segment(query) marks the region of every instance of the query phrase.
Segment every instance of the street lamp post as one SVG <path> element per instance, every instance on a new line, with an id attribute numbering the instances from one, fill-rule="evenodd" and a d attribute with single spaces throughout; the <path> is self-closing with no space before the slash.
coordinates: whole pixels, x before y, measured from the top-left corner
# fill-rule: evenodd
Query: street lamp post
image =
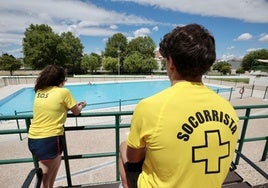
<path id="1" fill-rule="evenodd" d="M 119 48 L 118 49 L 117 51 L 118 55 L 118 75 L 120 75 L 120 52 L 121 52 Z"/>

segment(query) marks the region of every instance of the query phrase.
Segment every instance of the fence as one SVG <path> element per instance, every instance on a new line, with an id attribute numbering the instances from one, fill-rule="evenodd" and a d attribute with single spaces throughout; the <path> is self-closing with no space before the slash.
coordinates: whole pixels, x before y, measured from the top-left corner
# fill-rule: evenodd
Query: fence
<path id="1" fill-rule="evenodd" d="M 73 148 L 68 148 L 68 139 L 66 139 L 66 144 L 67 146 L 63 158 L 65 166 L 67 183 L 68 187 L 74 186 L 72 180 L 71 171 L 69 167 L 69 160 L 75 160 L 92 158 L 96 158 L 115 157 L 115 165 L 116 169 L 114 173 L 116 174 L 114 181 L 120 181 L 119 177 L 118 160 L 120 139 L 121 135 L 119 130 L 129 128 L 131 115 L 133 114 L 133 111 L 121 111 L 113 112 L 104 112 L 86 113 L 82 113 L 78 118 L 72 115 L 68 115 L 68 120 L 72 119 L 77 118 L 81 124 L 75 125 L 73 120 L 73 125 L 65 127 L 66 133 L 71 132 L 89 131 L 98 130 L 114 130 L 114 150 L 107 152 L 69 154 L 68 150 Z M 249 120 L 254 121 L 258 119 L 264 119 L 268 118 L 268 114 L 252 114 L 251 111 L 262 110 L 268 110 L 268 105 L 251 105 L 249 106 L 235 106 L 235 109 L 240 113 L 239 117 L 243 124 L 240 137 L 238 141 L 238 146 L 237 150 L 241 152 L 246 142 L 252 142 L 261 141 L 265 143 L 260 160 L 264 161 L 267 157 L 268 149 L 268 135 L 264 136 L 246 138 L 246 132 L 248 128 Z M 17 121 L 24 121 L 26 125 L 26 128 L 18 129 L 0 130 L 0 135 L 6 135 L 15 134 L 26 133 L 33 115 L 16 115 L 14 116 L 0 116 L 0 121 L 12 120 Z M 37 166 L 36 161 L 31 157 L 26 158 L 22 158 L 0 159 L 0 165 L 5 165 L 9 164 L 34 162 L 35 166 Z M 88 122 L 97 117 L 101 118 L 102 120 L 110 118 L 113 123 L 108 124 L 104 123 L 89 125 L 81 123 L 86 117 Z M 235 163 L 239 165 L 240 155 L 236 155 Z M 124 118 L 124 121 L 121 119 Z"/>
<path id="2" fill-rule="evenodd" d="M 87 83 L 91 82 L 108 81 L 119 81 L 132 80 L 151 79 L 165 79 L 169 78 L 167 76 L 155 75 L 107 75 L 73 75 L 72 77 L 68 77 L 68 82 L 71 83 Z M 37 76 L 31 76 L 33 75 L 29 76 L 4 76 L 0 77 L 0 87 L 8 86 L 10 85 L 29 84 L 34 84 L 36 80 Z"/>

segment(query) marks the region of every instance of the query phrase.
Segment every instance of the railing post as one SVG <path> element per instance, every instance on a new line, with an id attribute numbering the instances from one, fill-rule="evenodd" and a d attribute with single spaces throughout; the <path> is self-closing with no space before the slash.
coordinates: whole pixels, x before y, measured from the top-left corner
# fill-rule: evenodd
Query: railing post
<path id="1" fill-rule="evenodd" d="M 26 128 L 27 130 L 27 134 L 29 131 L 29 129 L 31 122 L 29 118 L 27 118 L 28 119 L 25 119 Z"/>
<path id="2" fill-rule="evenodd" d="M 67 147 L 66 136 L 64 132 L 63 138 L 64 142 L 63 145 L 64 143 L 63 148 L 64 158 L 66 173 L 68 187 L 72 187 L 72 183 L 71 178 L 70 169 L 68 155 Z"/>
<path id="3" fill-rule="evenodd" d="M 266 138 L 266 143 L 264 147 L 263 154 L 261 160 L 261 161 L 265 161 L 267 157 L 268 153 L 268 135 Z"/>
<path id="4" fill-rule="evenodd" d="M 19 122 L 17 118 L 16 121 L 18 130 L 20 130 Z M 19 133 L 20 141 L 22 141 L 22 137 L 21 133 Z M 17 116 L 17 111 L 15 109 L 14 114 L 15 112 L 15 116 Z"/>
<path id="5" fill-rule="evenodd" d="M 253 95 L 254 87 L 255 87 L 253 83 L 251 94 L 251 98 Z"/>
<path id="6" fill-rule="evenodd" d="M 121 112 L 121 107 L 122 109 L 121 105 L 122 107 L 122 100 L 120 98 L 119 103 L 119 112 Z"/>
<path id="7" fill-rule="evenodd" d="M 245 89 L 244 85 L 239 91 L 240 95 L 241 95 L 240 98 L 241 99 L 242 99 Z"/>
<path id="8" fill-rule="evenodd" d="M 116 136 L 115 140 L 116 144 L 115 142 L 116 148 L 116 181 L 120 181 L 119 168 L 119 154 L 120 140 L 120 136 L 119 132 L 120 128 L 120 115 L 118 114 L 114 117 L 116 118 L 115 121 L 116 126 L 115 128 L 116 134 L 115 132 Z"/>
<path id="9" fill-rule="evenodd" d="M 263 99 L 267 98 L 266 97 L 266 94 L 268 89 L 268 85 L 265 90 Z"/>
<path id="10" fill-rule="evenodd" d="M 119 112 L 123 111 L 122 110 L 122 100 L 120 98 L 119 103 Z M 119 116 L 119 124 L 121 121 L 121 116 Z"/>
<path id="11" fill-rule="evenodd" d="M 243 147 L 245 137 L 248 124 L 250 114 L 251 108 L 246 108 L 246 114 L 245 112 L 246 119 L 244 119 L 243 125 L 240 138 L 239 141 L 238 150 L 237 148 L 238 152 L 242 153 L 241 152 Z M 236 157 L 235 164 L 238 165 L 239 163 L 240 156 L 238 154 Z"/>
<path id="12" fill-rule="evenodd" d="M 229 102 L 231 99 L 233 88 L 231 88 L 229 98 Z"/>

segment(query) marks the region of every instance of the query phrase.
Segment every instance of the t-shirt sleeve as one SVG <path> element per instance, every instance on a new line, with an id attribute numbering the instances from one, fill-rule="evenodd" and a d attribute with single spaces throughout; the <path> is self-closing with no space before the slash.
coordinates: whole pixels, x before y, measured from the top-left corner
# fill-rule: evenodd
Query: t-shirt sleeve
<path id="1" fill-rule="evenodd" d="M 76 105 L 76 101 L 73 96 L 71 92 L 67 89 L 66 88 L 65 93 L 64 102 L 67 108 L 70 109 Z"/>
<path id="2" fill-rule="evenodd" d="M 128 136 L 127 143 L 130 147 L 138 149 L 140 148 L 144 148 L 146 145 L 145 139 L 146 125 L 146 121 L 144 118 L 143 109 L 143 105 L 140 103 L 139 103 L 134 111 L 131 122 L 130 132 Z"/>

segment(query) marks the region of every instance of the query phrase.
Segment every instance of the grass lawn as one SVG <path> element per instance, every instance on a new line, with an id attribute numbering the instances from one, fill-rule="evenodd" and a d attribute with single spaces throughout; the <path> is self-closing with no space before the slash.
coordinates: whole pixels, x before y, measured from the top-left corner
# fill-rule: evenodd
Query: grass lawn
<path id="1" fill-rule="evenodd" d="M 247 83 L 248 84 L 250 79 L 248 78 L 208 78 L 206 79 L 214 80 L 218 80 L 230 82 L 238 82 Z"/>

